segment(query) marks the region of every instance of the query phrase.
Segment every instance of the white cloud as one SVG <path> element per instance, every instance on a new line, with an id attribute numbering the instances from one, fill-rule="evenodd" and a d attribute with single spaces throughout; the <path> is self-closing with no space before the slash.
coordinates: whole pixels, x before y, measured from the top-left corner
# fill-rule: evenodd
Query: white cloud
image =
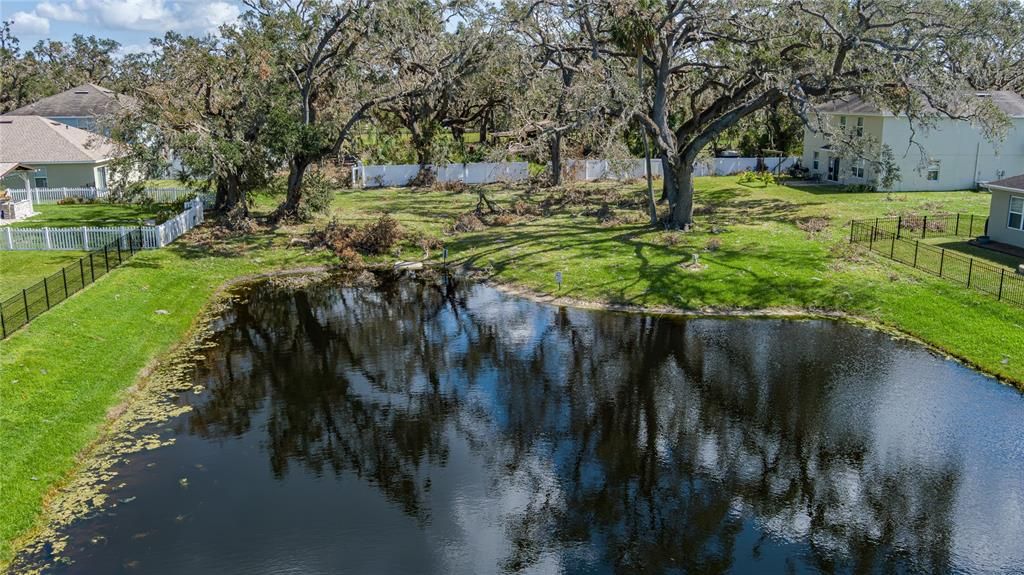
<path id="1" fill-rule="evenodd" d="M 12 30 L 15 34 L 31 35 L 44 35 L 49 33 L 50 27 L 50 23 L 48 19 L 33 13 L 21 11 L 13 13 L 9 18 L 13 21 Z"/>
<path id="2" fill-rule="evenodd" d="M 69 4 L 53 4 L 49 2 L 42 2 L 36 6 L 35 13 L 40 16 L 60 21 L 71 22 L 84 22 L 88 19 L 85 14 L 74 8 Z"/>
<path id="3" fill-rule="evenodd" d="M 185 33 L 215 33 L 222 24 L 235 22 L 241 14 L 237 4 L 221 0 L 209 2 L 198 2 L 187 0 L 70 0 L 53 2 L 47 0 L 37 5 L 32 13 L 20 12 L 27 26 L 34 26 L 30 29 L 24 28 L 27 33 L 46 34 L 50 26 L 47 19 L 64 22 L 91 23 L 103 29 L 157 33 L 173 30 Z"/>

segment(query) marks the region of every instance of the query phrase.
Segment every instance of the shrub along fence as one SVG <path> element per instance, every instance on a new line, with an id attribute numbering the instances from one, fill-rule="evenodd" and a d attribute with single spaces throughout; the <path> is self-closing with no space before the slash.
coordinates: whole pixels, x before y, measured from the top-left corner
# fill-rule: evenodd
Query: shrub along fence
<path id="1" fill-rule="evenodd" d="M 13 228 L 8 226 L 0 229 L 0 251 L 13 250 L 80 250 L 87 251 L 108 243 L 127 234 L 129 227 L 31 228 Z M 163 247 L 194 227 L 203 222 L 204 217 L 202 200 L 196 199 L 186 202 L 184 211 L 159 225 L 142 227 L 138 229 L 141 239 L 141 247 L 147 249 Z"/>
<path id="2" fill-rule="evenodd" d="M 95 250 L 73 263 L 0 303 L 0 339 L 5 338 L 10 334 L 122 264 L 142 249 L 142 235 L 139 230 L 132 230 Z"/>
<path id="3" fill-rule="evenodd" d="M 920 242 L 925 236 L 965 237 L 984 230 L 986 217 L 961 214 L 953 214 L 946 216 L 931 216 L 911 222 L 906 218 L 884 218 L 851 222 L 851 243 L 866 245 L 870 250 L 888 258 L 943 278 L 949 279 L 1013 304 L 1024 306 L 1024 277 L 1012 271 L 960 253 Z"/>

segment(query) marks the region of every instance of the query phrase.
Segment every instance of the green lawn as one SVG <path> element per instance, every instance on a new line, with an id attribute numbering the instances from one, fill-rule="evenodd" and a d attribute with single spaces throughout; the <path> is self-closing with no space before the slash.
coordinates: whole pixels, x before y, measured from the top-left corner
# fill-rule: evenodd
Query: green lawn
<path id="1" fill-rule="evenodd" d="M 165 206 L 157 204 L 146 206 L 113 204 L 100 202 L 89 204 L 42 204 L 36 205 L 35 210 L 40 214 L 10 225 L 17 227 L 37 228 L 42 227 L 71 227 L 138 226 L 143 221 L 154 217 Z"/>
<path id="2" fill-rule="evenodd" d="M 458 214 L 474 208 L 476 193 L 395 189 L 339 191 L 331 213 L 311 225 L 322 226 L 331 216 L 346 222 L 367 222 L 387 210 L 413 233 L 442 237 L 450 251 L 449 260 L 487 270 L 493 279 L 543 292 L 554 292 L 554 271 L 565 274 L 561 295 L 596 301 L 689 309 L 729 308 L 843 311 L 911 334 L 1008 380 L 1024 383 L 1024 310 L 848 246 L 847 220 L 918 211 L 986 213 L 989 197 L 979 193 L 850 194 L 827 188 L 797 189 L 776 185 L 755 190 L 735 183 L 735 178 L 699 178 L 697 229 L 687 234 L 651 229 L 643 224 L 642 185 L 586 185 L 567 195 L 552 190 L 487 192 L 501 206 L 547 207 L 547 216 L 530 216 L 467 234 L 442 235 Z M 123 399 L 142 369 L 179 342 L 216 289 L 229 279 L 245 274 L 335 261 L 329 253 L 288 246 L 290 237 L 309 230 L 308 224 L 221 241 L 208 240 L 208 230 L 198 230 L 164 250 L 143 253 L 0 344 L 0 493 L 0 564 L 10 559 L 17 541 L 38 524 L 43 499 L 75 470 L 77 454 L 99 435 L 109 409 Z M 606 202 L 620 223 L 603 224 L 591 213 Z M 797 227 L 810 218 L 827 218 L 827 228 L 812 234 Z M 401 258 L 414 259 L 421 253 L 412 238 L 403 246 Z M 706 268 L 698 272 L 683 268 L 694 252 Z M 261 196 L 257 208 L 270 210 L 274 199 Z"/>
<path id="3" fill-rule="evenodd" d="M 44 276 L 57 272 L 62 267 L 78 260 L 83 256 L 85 252 L 67 251 L 0 251 L 0 302 L 41 280 Z"/>

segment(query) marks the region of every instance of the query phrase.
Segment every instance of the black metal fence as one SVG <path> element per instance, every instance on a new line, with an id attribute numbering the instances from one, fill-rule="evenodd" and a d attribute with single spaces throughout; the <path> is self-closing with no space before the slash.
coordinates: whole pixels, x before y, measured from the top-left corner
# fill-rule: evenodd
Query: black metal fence
<path id="1" fill-rule="evenodd" d="M 29 287 L 24 289 L 18 294 L 0 303 L 0 339 L 5 338 L 10 334 L 120 265 L 142 249 L 142 234 L 140 230 L 134 230 L 96 250 L 90 252 L 84 257 Z"/>
<path id="2" fill-rule="evenodd" d="M 872 224 L 875 228 L 895 235 L 897 239 L 924 239 L 928 237 L 973 237 L 986 234 L 987 216 L 976 216 L 972 214 L 958 214 L 918 215 L 908 215 L 857 221 L 862 224 Z"/>
<path id="3" fill-rule="evenodd" d="M 968 288 L 972 288 L 991 295 L 1002 301 L 1024 306 L 1024 277 L 1011 270 L 991 264 L 963 254 L 921 242 L 926 232 L 938 237 L 940 224 L 935 224 L 935 230 L 928 232 L 928 223 L 924 228 L 913 230 L 918 235 L 908 236 L 904 225 L 905 219 L 895 222 L 896 217 L 876 220 L 856 221 L 851 222 L 851 243 L 866 245 L 869 249 L 886 257 L 940 277 L 964 284 Z M 948 231 L 941 235 L 952 236 L 958 228 L 967 236 L 967 229 L 981 230 L 985 228 L 960 227 L 955 223 L 951 226 L 940 228 Z M 941 220 L 932 216 L 928 220 L 950 223 L 953 216 L 941 216 Z M 979 216 L 962 225 L 973 226 L 985 219 Z M 966 215 L 958 220 L 963 223 Z"/>

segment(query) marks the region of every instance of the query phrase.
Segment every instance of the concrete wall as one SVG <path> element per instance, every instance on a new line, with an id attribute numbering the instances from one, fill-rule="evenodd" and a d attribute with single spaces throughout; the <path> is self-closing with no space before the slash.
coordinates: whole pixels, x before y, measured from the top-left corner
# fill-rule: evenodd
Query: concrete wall
<path id="1" fill-rule="evenodd" d="M 1024 193 L 1018 194 L 997 190 L 992 190 L 992 195 L 988 228 L 988 234 L 991 240 L 1024 248 L 1024 231 L 1008 228 L 1009 205 L 1010 197 L 1015 195 L 1024 199 Z"/>
<path id="2" fill-rule="evenodd" d="M 93 163 L 85 164 L 50 164 L 28 163 L 34 167 L 46 169 L 47 187 L 53 188 L 62 187 L 94 187 L 98 185 L 97 176 L 97 169 L 105 165 Z M 21 189 L 25 186 L 20 176 L 8 177 L 3 180 L 3 186 L 13 189 Z"/>

